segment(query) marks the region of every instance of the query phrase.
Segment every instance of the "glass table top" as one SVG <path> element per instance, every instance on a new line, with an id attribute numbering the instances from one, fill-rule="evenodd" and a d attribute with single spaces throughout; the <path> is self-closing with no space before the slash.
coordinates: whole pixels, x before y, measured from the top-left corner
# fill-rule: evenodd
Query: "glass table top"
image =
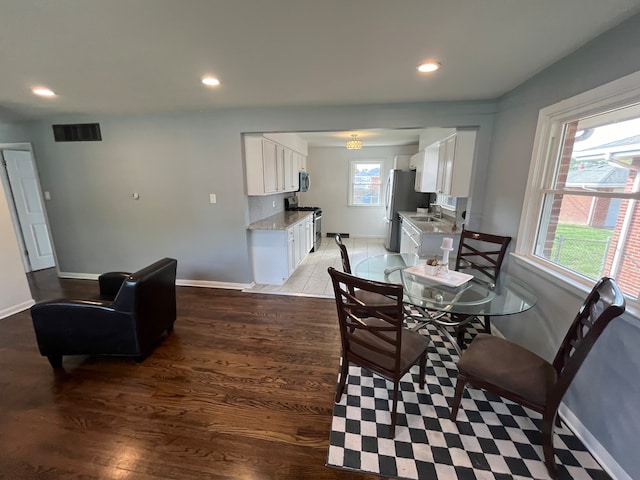
<path id="1" fill-rule="evenodd" d="M 459 286 L 447 286 L 447 279 L 442 279 L 437 276 L 425 276 L 404 271 L 409 267 L 424 264 L 425 260 L 414 254 L 386 254 L 367 258 L 355 266 L 353 274 L 359 277 L 380 282 L 403 284 L 404 290 L 404 302 L 424 309 L 435 310 L 464 315 L 486 315 L 495 316 L 508 315 L 523 312 L 533 307 L 537 300 L 536 294 L 523 282 L 503 271 L 495 283 L 486 279 L 478 272 L 464 270 L 465 273 L 476 274 L 473 278 Z"/>

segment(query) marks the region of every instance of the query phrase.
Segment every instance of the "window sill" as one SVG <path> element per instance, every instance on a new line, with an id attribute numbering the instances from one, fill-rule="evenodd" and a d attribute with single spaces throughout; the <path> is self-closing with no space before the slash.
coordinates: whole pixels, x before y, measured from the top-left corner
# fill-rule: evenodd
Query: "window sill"
<path id="1" fill-rule="evenodd" d="M 582 278 L 578 276 L 557 268 L 552 264 L 538 259 L 516 253 L 511 253 L 510 256 L 514 258 L 517 264 L 530 271 L 534 274 L 577 297 L 585 298 L 592 288 L 581 282 Z M 640 329 L 640 306 L 636 300 L 625 297 L 626 301 L 626 309 L 621 318 Z"/>

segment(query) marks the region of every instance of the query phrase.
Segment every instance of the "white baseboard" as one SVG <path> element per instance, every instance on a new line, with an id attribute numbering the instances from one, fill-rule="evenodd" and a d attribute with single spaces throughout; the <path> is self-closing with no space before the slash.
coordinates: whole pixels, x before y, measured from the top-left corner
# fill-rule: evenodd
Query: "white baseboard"
<path id="1" fill-rule="evenodd" d="M 0 310 L 0 319 L 2 319 L 12 315 L 23 311 L 29 308 L 36 303 L 32 298 L 31 300 L 26 301 L 16 305 Z"/>
<path id="2" fill-rule="evenodd" d="M 254 283 L 247 284 L 212 281 L 195 280 L 183 279 L 176 279 L 176 286 L 187 286 L 209 288 L 216 288 L 242 290 L 252 287 Z M 59 272 L 59 278 L 92 280 L 98 280 L 99 274 L 65 272 Z"/>
<path id="3" fill-rule="evenodd" d="M 633 480 L 631 476 L 624 471 L 623 469 L 600 443 L 565 404 L 561 403 L 559 407 L 559 414 L 564 423 L 582 442 L 587 449 L 595 459 L 611 477 L 617 480 Z"/>
<path id="4" fill-rule="evenodd" d="M 99 274 L 82 273 L 66 272 L 59 272 L 59 275 L 58 273 L 59 278 L 75 279 L 90 280 L 97 280 L 99 276 Z"/>
<path id="5" fill-rule="evenodd" d="M 181 286 L 201 287 L 206 288 L 218 288 L 225 289 L 242 290 L 252 287 L 254 283 L 248 284 L 232 283 L 228 282 L 208 281 L 196 280 L 180 279 L 176 279 L 176 285 Z"/>

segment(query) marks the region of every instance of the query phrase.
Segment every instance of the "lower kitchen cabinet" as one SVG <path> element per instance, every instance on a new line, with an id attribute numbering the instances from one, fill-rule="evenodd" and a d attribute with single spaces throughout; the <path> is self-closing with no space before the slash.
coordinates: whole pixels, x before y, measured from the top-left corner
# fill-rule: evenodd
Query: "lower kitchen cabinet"
<path id="1" fill-rule="evenodd" d="M 421 244 L 421 237 L 422 233 L 410 223 L 403 219 L 402 218 L 401 226 L 400 253 L 409 253 L 420 254 Z"/>
<path id="2" fill-rule="evenodd" d="M 309 228 L 313 228 L 313 218 L 310 214 L 301 220 L 284 229 L 270 229 L 251 230 L 250 240 L 255 284 L 264 284 L 282 285 L 291 276 L 313 247 L 312 236 L 309 235 Z"/>

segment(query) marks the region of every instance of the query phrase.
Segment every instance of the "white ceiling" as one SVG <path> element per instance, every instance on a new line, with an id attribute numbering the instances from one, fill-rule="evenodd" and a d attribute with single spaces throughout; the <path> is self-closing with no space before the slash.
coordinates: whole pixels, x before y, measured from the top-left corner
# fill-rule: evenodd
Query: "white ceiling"
<path id="1" fill-rule="evenodd" d="M 498 97 L 608 29 L 640 11 L 639 0 L 213 0 L 2 0 L 0 7 L 0 119 L 40 118 L 59 113 L 90 114 L 142 114 L 235 107 L 302 106 L 492 99 Z M 419 75 L 415 66 L 430 58 L 443 64 L 436 74 Z M 51 99 L 36 97 L 29 91 L 36 85 L 46 85 L 59 95 Z M 215 89 L 204 87 L 199 81 L 204 74 L 216 75 L 223 84 Z"/>

